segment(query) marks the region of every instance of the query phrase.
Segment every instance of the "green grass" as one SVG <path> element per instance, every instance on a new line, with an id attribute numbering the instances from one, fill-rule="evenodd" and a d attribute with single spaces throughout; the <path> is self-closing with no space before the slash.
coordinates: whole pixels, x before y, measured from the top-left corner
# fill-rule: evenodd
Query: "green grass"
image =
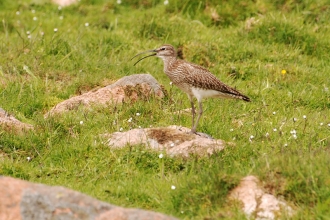
<path id="1" fill-rule="evenodd" d="M 13 114 L 20 120 L 34 125 L 36 130 L 19 135 L 0 130 L 0 153 L 7 155 L 0 162 L 0 174 L 51 185 L 62 185 L 82 192 L 109 203 L 127 207 L 136 207 L 158 211 L 184 219 L 243 219 L 243 215 L 236 205 L 227 200 L 226 195 L 245 175 L 257 175 L 267 191 L 288 201 L 296 210 L 295 219 L 328 219 L 330 200 L 330 76 L 330 31 L 329 27 L 330 5 L 327 1 L 247 1 L 226 1 L 220 4 L 213 0 L 207 2 L 170 0 L 168 5 L 163 5 L 163 1 L 123 1 L 119 6 L 115 1 L 87 0 L 59 10 L 57 6 L 42 1 L 0 1 L 0 99 L 1 107 Z M 163 72 L 163 65 L 160 59 L 152 58 L 139 63 L 135 68 L 129 58 L 141 51 L 155 48 L 164 43 L 169 43 L 182 48 L 186 60 L 205 66 L 222 81 L 237 88 L 251 98 L 251 103 L 229 100 L 212 99 L 204 101 L 205 112 L 200 122 L 198 130 L 235 144 L 208 158 L 203 158 L 193 155 L 188 159 L 166 157 L 159 159 L 159 152 L 154 152 L 139 146 L 129 146 L 120 150 L 111 150 L 101 141 L 100 134 L 139 127 L 181 125 L 190 127 L 191 115 L 172 115 L 171 112 L 190 107 L 185 94 L 169 84 L 169 80 Z M 43 115 L 56 104 L 68 98 L 108 84 L 126 75 L 149 72 L 169 91 L 170 97 L 164 100 L 152 99 L 115 106 L 97 107 L 90 110 L 82 109 L 64 114 L 58 117 L 44 119 Z M 252 17 L 259 21 L 247 30 L 244 22 Z M 218 18 L 210 15 L 216 11 Z M 127 122 L 131 116 L 134 122 Z M 297 136 L 292 135 L 294 129 Z"/>

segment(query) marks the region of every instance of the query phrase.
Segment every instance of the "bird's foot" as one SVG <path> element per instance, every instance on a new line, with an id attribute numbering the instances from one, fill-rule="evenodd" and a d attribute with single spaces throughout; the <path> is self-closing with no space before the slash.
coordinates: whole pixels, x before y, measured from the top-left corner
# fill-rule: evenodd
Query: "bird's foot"
<path id="1" fill-rule="evenodd" d="M 200 136 L 201 137 L 212 139 L 213 139 L 211 136 L 205 133 L 199 132 L 197 132 L 193 130 L 191 130 L 190 133 L 196 135 Z"/>

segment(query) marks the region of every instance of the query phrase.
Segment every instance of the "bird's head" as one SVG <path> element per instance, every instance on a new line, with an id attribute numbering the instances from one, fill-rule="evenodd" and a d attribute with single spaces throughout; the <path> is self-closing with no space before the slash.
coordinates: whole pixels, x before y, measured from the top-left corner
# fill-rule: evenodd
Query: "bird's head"
<path id="1" fill-rule="evenodd" d="M 153 54 L 151 54 L 140 59 L 133 65 L 135 65 L 142 60 L 149 57 L 154 56 L 161 57 L 159 58 L 165 59 L 169 57 L 176 57 L 177 55 L 177 54 L 173 46 L 168 44 L 165 44 L 160 47 L 156 49 L 152 50 L 148 50 L 138 54 L 134 56 L 131 60 L 137 56 L 142 54 L 151 52 Z"/>

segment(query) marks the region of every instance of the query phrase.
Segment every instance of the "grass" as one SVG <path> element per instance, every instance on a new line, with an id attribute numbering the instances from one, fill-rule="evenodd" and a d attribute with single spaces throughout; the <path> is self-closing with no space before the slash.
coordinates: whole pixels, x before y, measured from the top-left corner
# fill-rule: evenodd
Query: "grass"
<path id="1" fill-rule="evenodd" d="M 184 219 L 241 219 L 245 217 L 237 206 L 226 199 L 227 194 L 245 175 L 255 175 L 260 178 L 265 189 L 271 193 L 288 201 L 297 210 L 294 219 L 328 219 L 330 199 L 330 91 L 329 27 L 330 9 L 329 1 L 227 1 L 220 4 L 212 0 L 207 2 L 170 0 L 168 5 L 156 0 L 122 2 L 97 0 L 82 1 L 78 4 L 63 8 L 41 1 L 0 1 L 0 15 L 2 22 L 0 26 L 0 106 L 21 120 L 34 125 L 36 130 L 19 135 L 0 130 L 0 153 L 6 155 L 0 162 L 0 174 L 45 184 L 66 186 L 110 203 L 127 207 L 136 207 L 158 211 Z M 139 127 L 181 125 L 190 127 L 191 115 L 172 115 L 171 112 L 190 107 L 185 94 L 169 84 L 169 80 L 162 71 L 163 65 L 159 59 L 151 58 L 140 63 L 135 68 L 129 58 L 141 51 L 157 47 L 164 43 L 169 43 L 181 48 L 186 60 L 205 66 L 222 81 L 237 88 L 252 99 L 251 103 L 229 100 L 206 100 L 204 104 L 205 112 L 198 129 L 215 137 L 236 144 L 208 158 L 203 158 L 193 155 L 188 159 L 164 157 L 159 159 L 159 152 L 154 152 L 139 146 L 129 146 L 120 150 L 112 150 L 104 145 L 98 135 Z M 147 100 L 115 106 L 97 107 L 90 110 L 82 109 L 64 114 L 58 117 L 44 119 L 43 115 L 56 104 L 70 97 L 107 85 L 125 75 L 150 72 L 169 91 L 169 98 L 162 100 L 152 98 Z M 255 16 L 250 28 L 245 22 Z M 27 157 L 33 158 L 29 163 Z"/>

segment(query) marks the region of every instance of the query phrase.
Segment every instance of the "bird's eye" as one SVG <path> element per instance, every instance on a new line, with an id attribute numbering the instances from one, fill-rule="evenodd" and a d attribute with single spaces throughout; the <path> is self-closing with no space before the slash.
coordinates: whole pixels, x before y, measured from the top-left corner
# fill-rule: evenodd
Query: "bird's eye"
<path id="1" fill-rule="evenodd" d="M 164 47 L 162 48 L 161 49 L 161 50 L 165 50 L 167 48 Z"/>

